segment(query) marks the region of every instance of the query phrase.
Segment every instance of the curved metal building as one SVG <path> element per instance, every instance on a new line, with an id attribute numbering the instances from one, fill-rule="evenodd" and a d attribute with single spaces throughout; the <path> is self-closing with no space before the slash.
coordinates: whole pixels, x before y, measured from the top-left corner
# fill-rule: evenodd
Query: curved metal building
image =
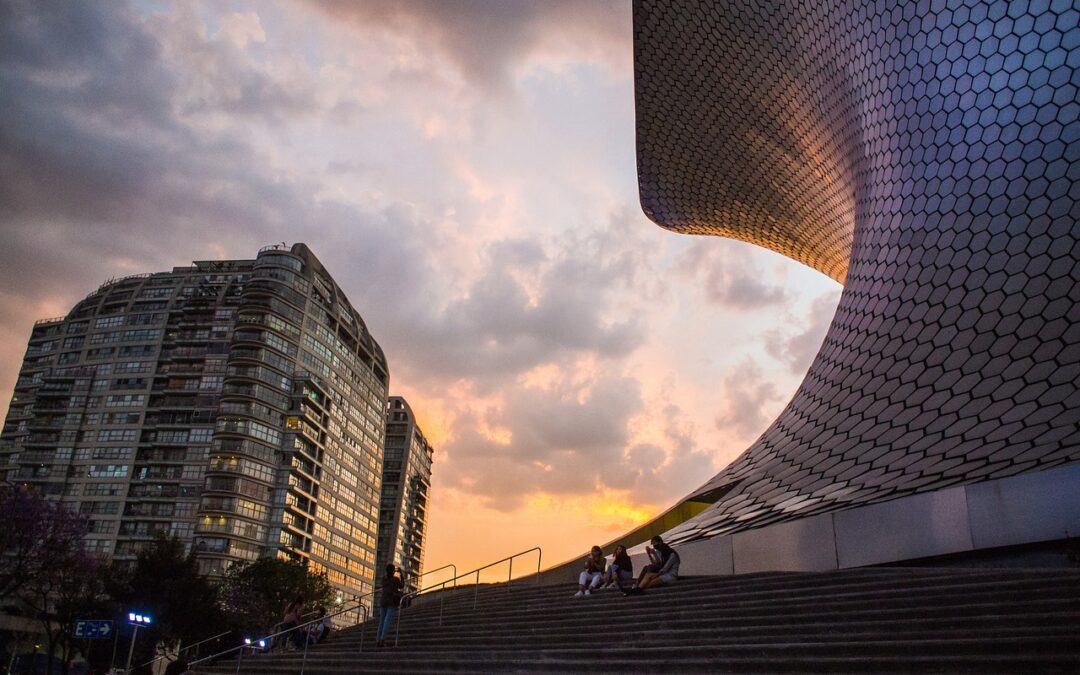
<path id="1" fill-rule="evenodd" d="M 1026 2 L 894 1 L 663 2 L 636 0 L 634 10 L 637 151 L 641 206 L 654 222 L 675 232 L 733 237 L 777 251 L 845 284 L 826 338 L 805 379 L 779 418 L 740 457 L 684 500 L 698 513 L 667 531 L 667 538 L 695 550 L 693 569 L 737 572 L 761 569 L 828 569 L 1067 539 L 1080 530 L 1080 126 L 1080 14 L 1071 0 Z"/>

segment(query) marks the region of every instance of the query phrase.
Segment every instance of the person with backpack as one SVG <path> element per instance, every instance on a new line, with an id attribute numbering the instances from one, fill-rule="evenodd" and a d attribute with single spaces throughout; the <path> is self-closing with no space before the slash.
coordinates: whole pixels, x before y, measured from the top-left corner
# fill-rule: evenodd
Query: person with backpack
<path id="1" fill-rule="evenodd" d="M 385 640 L 392 622 L 393 615 L 399 604 L 403 595 L 404 582 L 396 574 L 396 567 L 392 564 L 387 564 L 385 568 L 385 575 L 381 581 L 380 614 L 376 639 L 376 647 L 385 647 Z"/>

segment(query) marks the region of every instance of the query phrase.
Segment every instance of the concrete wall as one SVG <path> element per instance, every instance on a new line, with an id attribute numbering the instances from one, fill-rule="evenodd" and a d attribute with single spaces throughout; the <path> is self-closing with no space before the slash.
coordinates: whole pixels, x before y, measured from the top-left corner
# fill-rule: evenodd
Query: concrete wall
<path id="1" fill-rule="evenodd" d="M 1059 540 L 1080 535 L 1080 464 L 928 493 L 899 499 L 694 542 L 677 546 L 682 559 L 681 571 L 684 575 L 733 574 L 768 571 L 819 571 L 882 564 L 1019 544 Z M 644 545 L 632 549 L 636 567 L 645 563 Z"/>

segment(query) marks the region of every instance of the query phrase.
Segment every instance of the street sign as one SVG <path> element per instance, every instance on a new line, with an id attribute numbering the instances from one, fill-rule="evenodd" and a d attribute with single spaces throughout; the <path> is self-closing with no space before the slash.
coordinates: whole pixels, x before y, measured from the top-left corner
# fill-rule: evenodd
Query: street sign
<path id="1" fill-rule="evenodd" d="M 112 637 L 113 633 L 113 622 L 110 620 L 80 620 L 75 622 L 74 631 L 74 637 L 86 639 L 108 639 Z"/>

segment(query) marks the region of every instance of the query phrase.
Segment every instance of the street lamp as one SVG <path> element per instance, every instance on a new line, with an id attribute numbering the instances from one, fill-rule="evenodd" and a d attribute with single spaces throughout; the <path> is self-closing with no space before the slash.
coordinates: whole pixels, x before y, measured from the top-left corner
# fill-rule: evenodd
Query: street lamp
<path id="1" fill-rule="evenodd" d="M 151 615 L 133 612 L 128 612 L 128 621 L 129 625 L 133 626 L 133 631 L 125 670 L 125 674 L 130 673 L 134 647 L 137 636 L 138 629 L 143 626 L 148 626 L 153 623 Z"/>

